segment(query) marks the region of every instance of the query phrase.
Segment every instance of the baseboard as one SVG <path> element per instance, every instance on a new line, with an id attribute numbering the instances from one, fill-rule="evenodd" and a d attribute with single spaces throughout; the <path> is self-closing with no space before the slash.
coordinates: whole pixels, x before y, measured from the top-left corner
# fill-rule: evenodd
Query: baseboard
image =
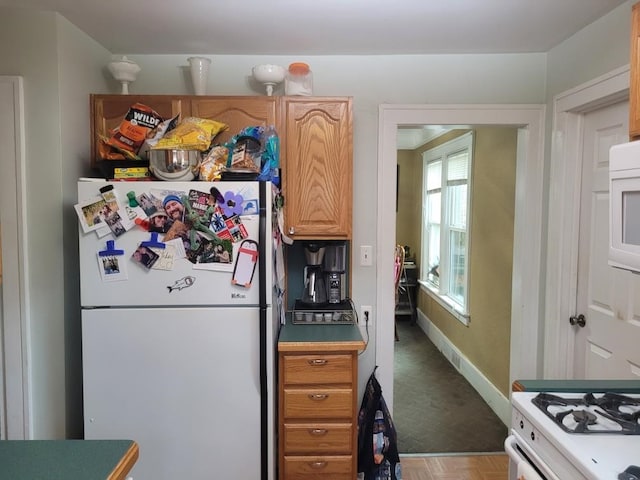
<path id="1" fill-rule="evenodd" d="M 456 369 L 473 387 L 508 428 L 511 423 L 511 406 L 509 400 L 474 366 L 426 316 L 423 312 L 418 309 L 417 314 L 417 323 L 424 332 L 436 347 L 449 361 Z"/>

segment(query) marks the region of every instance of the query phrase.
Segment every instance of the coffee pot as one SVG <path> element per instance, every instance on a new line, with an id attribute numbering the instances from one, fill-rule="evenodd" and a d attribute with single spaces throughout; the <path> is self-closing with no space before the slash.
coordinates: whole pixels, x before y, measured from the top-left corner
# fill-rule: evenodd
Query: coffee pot
<path id="1" fill-rule="evenodd" d="M 304 291 L 302 301 L 307 304 L 312 305 L 316 305 L 325 304 L 327 300 L 326 291 L 322 270 L 320 266 L 311 266 L 309 265 L 304 267 Z"/>
<path id="2" fill-rule="evenodd" d="M 305 257 L 307 264 L 304 268 L 303 274 L 304 278 L 304 290 L 302 298 L 302 302 L 309 305 L 316 305 L 325 304 L 327 300 L 326 290 L 323 275 L 322 264 L 325 252 L 325 246 L 317 242 L 311 242 L 306 244 L 305 249 Z"/>

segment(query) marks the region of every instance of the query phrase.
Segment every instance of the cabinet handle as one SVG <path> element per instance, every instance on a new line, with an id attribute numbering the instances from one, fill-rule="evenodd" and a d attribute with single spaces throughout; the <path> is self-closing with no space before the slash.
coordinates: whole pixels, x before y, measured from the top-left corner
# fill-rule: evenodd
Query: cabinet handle
<path id="1" fill-rule="evenodd" d="M 295 233 L 295 228 L 293 227 L 289 227 L 288 234 L 290 235 L 294 235 Z"/>
<path id="2" fill-rule="evenodd" d="M 309 465 L 314 469 L 318 469 L 325 468 L 327 464 L 327 462 L 325 461 L 317 461 L 315 462 L 310 462 Z"/>
<path id="3" fill-rule="evenodd" d="M 311 435 L 316 436 L 322 436 L 327 434 L 329 430 L 325 429 L 310 429 L 309 432 Z"/>
<path id="4" fill-rule="evenodd" d="M 319 366 L 327 364 L 327 360 L 325 359 L 311 359 L 313 360 L 308 360 L 308 363 L 311 365 L 315 366 Z"/>
<path id="5" fill-rule="evenodd" d="M 324 400 L 328 398 L 330 396 L 327 394 L 309 394 L 308 396 L 311 400 L 318 401 Z"/>

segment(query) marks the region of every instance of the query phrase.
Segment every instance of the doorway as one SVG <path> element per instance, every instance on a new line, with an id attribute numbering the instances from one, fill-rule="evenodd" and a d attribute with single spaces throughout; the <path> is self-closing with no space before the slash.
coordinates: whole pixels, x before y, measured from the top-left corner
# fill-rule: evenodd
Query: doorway
<path id="1" fill-rule="evenodd" d="M 586 137 L 584 126 L 589 115 L 599 110 L 605 110 L 629 99 L 629 66 L 624 66 L 556 96 L 554 100 L 554 117 L 553 122 L 554 138 L 562 141 L 552 143 L 549 202 L 558 208 L 549 209 L 549 236 L 547 260 L 545 319 L 545 343 L 544 376 L 551 379 L 576 378 L 586 374 L 576 362 L 575 349 L 585 349 L 584 341 L 579 347 L 579 341 L 584 339 L 584 332 L 578 335 L 575 327 L 570 327 L 569 318 L 579 313 L 578 309 L 586 308 L 588 302 L 581 300 L 578 287 L 579 249 L 580 216 L 581 208 L 582 173 L 584 160 L 583 147 Z M 611 369 L 607 374 L 607 378 L 619 373 Z M 631 293 L 627 298 L 631 299 L 635 296 Z"/>
<path id="2" fill-rule="evenodd" d="M 518 128 L 518 156 L 517 161 L 513 284 L 512 289 L 512 302 L 510 372 L 510 383 L 517 378 L 537 378 L 540 371 L 541 330 L 538 325 L 540 301 L 543 189 L 543 140 L 544 106 L 534 105 L 483 106 L 479 105 L 417 105 L 405 106 L 381 105 L 379 114 L 378 203 L 377 257 L 378 261 L 377 291 L 379 319 L 376 325 L 376 362 L 383 391 L 388 392 L 389 409 L 393 412 L 394 301 L 393 274 L 393 255 L 395 239 L 383 226 L 395 223 L 396 147 L 396 134 L 398 126 L 427 124 L 450 125 L 510 125 Z M 494 409 L 502 419 L 510 416 L 508 399 L 504 398 Z"/>
<path id="3" fill-rule="evenodd" d="M 575 378 L 615 378 L 640 379 L 640 358 L 638 354 L 637 341 L 640 336 L 640 324 L 636 320 L 638 308 L 636 274 L 608 266 L 609 226 L 609 150 L 612 145 L 628 142 L 629 102 L 624 101 L 599 108 L 584 115 L 582 198 L 577 285 L 578 299 L 576 312 L 585 316 L 586 326 L 572 328 L 575 334 L 574 371 Z"/>
<path id="4" fill-rule="evenodd" d="M 470 243 L 469 252 L 456 253 L 456 268 L 469 271 L 469 285 L 464 281 L 456 292 L 467 300 L 469 316 L 460 316 L 457 310 L 451 311 L 451 297 L 439 295 L 425 283 L 418 286 L 417 297 L 419 309 L 413 317 L 401 309 L 396 311 L 396 327 L 399 334 L 394 348 L 394 420 L 400 433 L 398 444 L 402 453 L 493 452 L 502 450 L 507 427 L 489 406 L 501 403 L 504 394 L 496 396 L 495 391 L 508 392 L 511 309 L 511 282 L 513 266 L 513 231 L 518 128 L 495 126 L 447 130 L 443 125 L 398 130 L 399 190 L 396 220 L 396 242 L 410 247 L 408 270 L 416 277 L 436 283 L 438 263 L 451 264 L 446 259 L 448 243 L 427 255 L 427 244 L 435 249 L 434 237 L 423 231 L 423 175 L 425 162 L 431 160 L 440 176 L 444 170 L 437 169 L 450 158 L 458 168 L 462 152 L 469 152 L 468 206 L 456 202 L 457 218 L 466 220 L 456 226 L 464 229 Z M 426 141 L 408 142 L 404 137 L 412 131 L 411 139 L 418 139 L 417 131 L 432 128 L 443 133 Z M 435 236 L 444 235 L 439 223 L 449 216 L 439 214 L 430 220 L 436 222 Z M 448 185 L 460 185 L 460 180 L 450 181 L 451 176 L 460 177 L 459 169 L 445 175 Z M 454 208 L 444 194 L 438 205 Z"/>

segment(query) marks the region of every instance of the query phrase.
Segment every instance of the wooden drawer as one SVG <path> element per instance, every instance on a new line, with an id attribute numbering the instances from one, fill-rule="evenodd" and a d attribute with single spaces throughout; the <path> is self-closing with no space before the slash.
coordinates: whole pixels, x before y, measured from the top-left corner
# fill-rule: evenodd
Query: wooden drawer
<path id="1" fill-rule="evenodd" d="M 284 418 L 289 419 L 295 418 L 308 419 L 352 419 L 354 415 L 353 408 L 353 390 L 350 388 L 316 388 L 310 389 L 284 388 L 283 406 Z"/>
<path id="2" fill-rule="evenodd" d="M 356 475 L 352 470 L 353 461 L 351 456 L 284 456 L 284 480 L 354 480 Z"/>
<path id="3" fill-rule="evenodd" d="M 342 453 L 349 454 L 352 450 L 352 423 L 341 423 L 337 424 L 327 423 L 315 423 L 313 424 L 284 424 L 284 454 L 308 454 Z"/>
<path id="4" fill-rule="evenodd" d="M 288 355 L 284 356 L 284 385 L 299 384 L 353 383 L 352 356 L 348 355 L 333 355 L 321 354 L 319 355 Z"/>

